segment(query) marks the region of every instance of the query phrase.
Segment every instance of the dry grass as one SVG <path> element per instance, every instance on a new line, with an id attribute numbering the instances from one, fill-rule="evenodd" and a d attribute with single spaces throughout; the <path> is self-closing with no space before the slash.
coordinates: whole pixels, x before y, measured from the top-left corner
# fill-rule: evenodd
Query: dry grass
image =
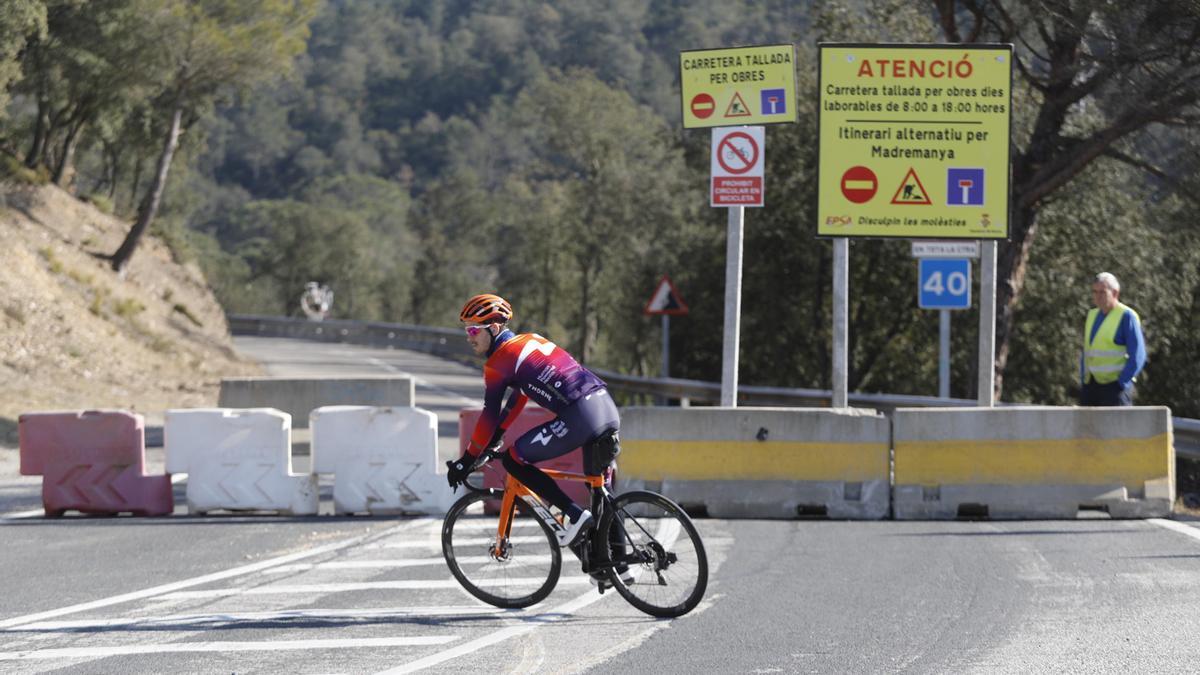
<path id="1" fill-rule="evenodd" d="M 10 452 L 15 443 L 15 421 L 21 412 L 58 409 L 119 408 L 145 414 L 148 424 L 159 424 L 166 408 L 215 405 L 220 378 L 258 373 L 258 367 L 230 358 L 232 351 L 224 315 L 196 267 L 177 265 L 163 243 L 151 235 L 144 238 L 124 278 L 119 278 L 95 252 L 116 250 L 130 225 L 72 197 L 57 187 L 0 186 L 0 198 L 12 208 L 0 210 L 0 308 L 0 412 L 0 453 Z"/>

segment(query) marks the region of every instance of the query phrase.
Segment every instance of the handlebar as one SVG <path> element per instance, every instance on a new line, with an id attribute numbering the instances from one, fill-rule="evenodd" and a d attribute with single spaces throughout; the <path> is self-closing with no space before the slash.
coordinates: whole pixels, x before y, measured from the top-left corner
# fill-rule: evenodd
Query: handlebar
<path id="1" fill-rule="evenodd" d="M 469 473 L 468 480 L 460 484 L 468 491 L 473 492 L 493 494 L 498 497 L 500 490 L 473 485 L 469 480 L 475 474 L 480 472 L 489 463 L 503 454 L 500 445 L 494 445 L 484 449 L 477 457 L 469 468 Z M 446 461 L 448 466 L 454 463 L 450 461 Z"/>

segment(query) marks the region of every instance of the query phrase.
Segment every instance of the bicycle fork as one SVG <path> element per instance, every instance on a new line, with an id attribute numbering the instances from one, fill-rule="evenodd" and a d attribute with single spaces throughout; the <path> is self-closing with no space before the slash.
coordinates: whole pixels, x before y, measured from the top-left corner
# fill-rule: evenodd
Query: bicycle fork
<path id="1" fill-rule="evenodd" d="M 516 512 L 516 505 L 515 501 L 518 497 L 531 509 L 536 516 L 550 528 L 555 535 L 564 530 L 561 522 L 551 514 L 545 504 L 534 494 L 523 487 L 510 483 L 504 491 L 500 509 L 500 516 L 496 539 L 490 552 L 494 559 L 503 561 L 507 559 L 510 551 L 510 542 L 512 522 Z"/>

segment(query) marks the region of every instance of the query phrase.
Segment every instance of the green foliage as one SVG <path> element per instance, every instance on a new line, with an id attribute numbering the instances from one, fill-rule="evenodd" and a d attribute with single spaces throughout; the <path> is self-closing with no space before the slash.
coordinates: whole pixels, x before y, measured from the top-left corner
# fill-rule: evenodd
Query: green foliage
<path id="1" fill-rule="evenodd" d="M 354 2 L 186 0 L 55 1 L 23 52 L 10 120 L 0 123 L 0 172 L 27 181 L 51 175 L 75 143 L 76 187 L 97 205 L 126 216 L 144 210 L 174 109 L 183 110 L 184 134 L 154 230 L 180 260 L 196 260 L 229 313 L 297 314 L 305 282 L 327 283 L 335 290 L 334 317 L 451 325 L 464 298 L 480 291 L 499 291 L 516 304 L 518 329 L 542 332 L 594 365 L 643 374 L 659 373 L 660 321 L 640 311 L 661 274 L 670 275 L 692 311 L 671 321 L 672 375 L 709 380 L 721 377 L 727 212 L 706 207 L 710 133 L 680 130 L 677 75 L 679 50 L 785 42 L 797 44 L 798 123 L 767 127 L 767 207 L 747 210 L 744 246 L 740 379 L 747 384 L 830 387 L 831 245 L 813 236 L 816 189 L 816 42 L 939 42 L 948 26 L 939 10 L 951 8 L 962 38 L 981 15 L 984 36 L 1021 30 L 1018 54 L 1032 62 L 1056 52 L 1043 47 L 1074 19 L 1037 3 L 783 2 L 731 3 L 714 0 L 477 0 L 358 0 Z M 1200 144 L 1186 128 L 1193 117 L 1159 117 L 1173 124 L 1119 143 L 1127 158 L 1157 158 L 1152 176 L 1113 155 L 1070 164 L 1071 178 L 1041 198 L 1010 345 L 1005 400 L 1070 404 L 1076 395 L 1079 333 L 1088 302 L 1087 279 L 1105 268 L 1126 284 L 1122 297 L 1142 314 L 1151 360 L 1139 384 L 1139 400 L 1200 416 L 1200 385 L 1185 377 L 1200 357 L 1200 236 L 1192 218 Z M 1035 81 L 1051 69 L 1017 78 L 1012 102 L 1015 157 L 1028 150 L 1022 176 L 1061 164 L 1090 135 L 1116 119 L 1139 121 L 1138 102 L 1176 91 L 1190 96 L 1185 70 L 1118 68 L 1140 39 L 1177 45 L 1164 50 L 1135 49 L 1138 58 L 1188 61 L 1193 9 L 1153 0 L 1127 8 L 1117 3 L 1070 3 L 1090 22 L 1069 82 L 1115 73 L 1090 95 L 1055 110 L 1056 91 Z M 850 387 L 857 390 L 933 395 L 937 387 L 937 314 L 915 307 L 916 266 L 904 241 L 852 241 L 850 280 Z M 952 314 L 952 396 L 976 396 L 978 311 Z M 0 23 L 0 86 L 4 75 L 6 37 Z M 98 289 L 93 312 L 109 307 Z"/>
<path id="2" fill-rule="evenodd" d="M 43 168 L 31 169 L 23 164 L 16 158 L 6 153 L 0 153 L 0 178 L 30 185 L 43 185 L 49 181 L 49 173 Z"/>
<path id="3" fill-rule="evenodd" d="M 195 316 L 187 306 L 181 303 L 175 303 L 172 307 L 172 311 L 180 314 L 196 327 L 199 328 L 203 327 L 203 323 Z M 169 298 L 164 298 L 164 300 L 169 300 Z"/>
<path id="4" fill-rule="evenodd" d="M 111 291 L 105 287 L 97 286 L 92 288 L 92 299 L 89 305 L 89 312 L 95 316 L 103 318 L 105 316 L 104 305 L 106 299 Z"/>
<path id="5" fill-rule="evenodd" d="M 62 263 L 57 257 L 52 249 L 48 247 L 39 248 L 39 253 L 43 259 L 47 262 L 48 268 L 53 274 L 59 274 L 64 271 L 64 267 Z"/>
<path id="6" fill-rule="evenodd" d="M 117 316 L 125 319 L 129 319 L 146 310 L 146 306 L 134 298 L 122 298 L 112 301 L 112 307 L 113 313 Z"/>
<path id="7" fill-rule="evenodd" d="M 83 199 L 91 204 L 100 211 L 107 214 L 112 214 L 114 211 L 114 206 L 112 200 L 107 196 L 100 194 L 93 194 L 85 197 Z"/>
<path id="8" fill-rule="evenodd" d="M 17 58 L 31 36 L 36 40 L 44 35 L 47 27 L 46 6 L 45 0 L 5 0 L 0 10 L 0 120 L 4 119 L 8 101 L 8 90 L 11 84 L 20 78 L 20 63 Z"/>

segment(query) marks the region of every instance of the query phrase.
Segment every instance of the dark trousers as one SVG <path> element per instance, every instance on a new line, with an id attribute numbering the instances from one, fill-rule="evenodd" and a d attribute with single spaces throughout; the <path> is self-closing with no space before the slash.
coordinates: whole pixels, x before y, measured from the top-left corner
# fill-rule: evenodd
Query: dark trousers
<path id="1" fill-rule="evenodd" d="M 1097 383 L 1089 379 L 1083 386 L 1080 395 L 1080 406 L 1102 406 L 1109 407 L 1133 405 L 1133 392 L 1132 387 L 1124 388 L 1116 381 L 1105 384 Z"/>
<path id="2" fill-rule="evenodd" d="M 503 457 L 503 466 L 538 495 L 572 517 L 579 508 L 556 482 L 533 464 L 563 455 L 608 432 L 619 429 L 619 412 L 606 389 L 598 389 L 572 404 L 549 423 L 526 432 L 513 445 L 512 451 Z M 519 463 L 514 456 L 521 458 Z"/>

